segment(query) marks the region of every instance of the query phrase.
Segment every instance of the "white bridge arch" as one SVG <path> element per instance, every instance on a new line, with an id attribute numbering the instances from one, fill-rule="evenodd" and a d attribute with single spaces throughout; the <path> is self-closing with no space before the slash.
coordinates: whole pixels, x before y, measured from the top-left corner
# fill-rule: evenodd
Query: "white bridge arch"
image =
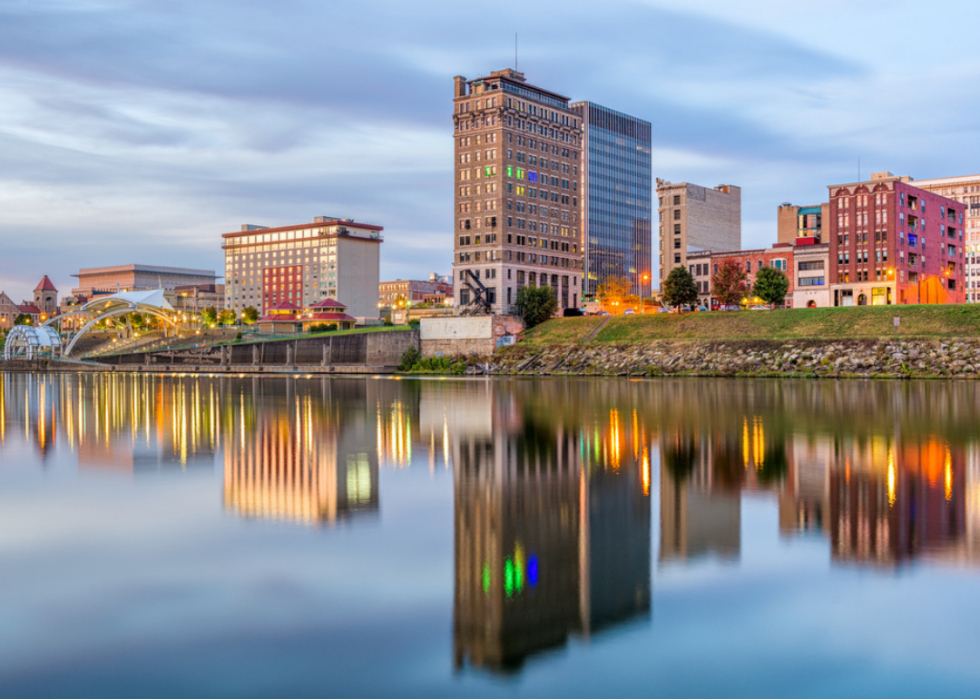
<path id="1" fill-rule="evenodd" d="M 45 328 L 73 316 L 93 316 L 73 336 L 61 353 L 63 357 L 69 356 L 78 340 L 89 330 L 99 322 L 108 318 L 137 312 L 154 316 L 177 328 L 177 324 L 167 312 L 174 313 L 174 308 L 165 298 L 163 288 L 140 291 L 122 292 L 94 299 L 82 306 L 79 310 L 56 316 L 44 323 L 38 330 Z"/>

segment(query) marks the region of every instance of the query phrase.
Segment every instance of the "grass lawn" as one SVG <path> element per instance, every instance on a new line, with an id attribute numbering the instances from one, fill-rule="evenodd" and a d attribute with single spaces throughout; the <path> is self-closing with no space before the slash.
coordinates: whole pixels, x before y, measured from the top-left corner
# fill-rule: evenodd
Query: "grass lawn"
<path id="1" fill-rule="evenodd" d="M 659 340 L 705 340 L 709 341 L 813 339 L 818 340 L 879 338 L 895 336 L 894 317 L 900 317 L 899 337 L 980 338 L 980 304 L 948 305 L 871 306 L 842 308 L 817 308 L 765 311 L 720 311 L 679 314 L 659 314 L 613 317 L 591 342 L 596 343 L 641 343 Z M 552 319 L 525 333 L 521 344 L 536 345 L 560 345 L 580 342 L 602 317 Z"/>

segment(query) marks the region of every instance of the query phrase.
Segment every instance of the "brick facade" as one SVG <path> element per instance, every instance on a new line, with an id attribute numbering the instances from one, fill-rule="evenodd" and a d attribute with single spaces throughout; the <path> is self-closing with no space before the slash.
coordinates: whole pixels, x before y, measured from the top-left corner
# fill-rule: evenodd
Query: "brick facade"
<path id="1" fill-rule="evenodd" d="M 829 273 L 832 285 L 832 302 L 834 306 L 932 303 L 961 303 L 965 301 L 964 204 L 913 186 L 908 179 L 880 172 L 865 182 L 830 186 Z"/>
<path id="2" fill-rule="evenodd" d="M 580 178 L 582 138 L 581 118 L 570 109 L 568 98 L 527 84 L 523 73 L 507 69 L 471 81 L 457 75 L 454 79 L 454 292 L 457 306 L 470 306 L 479 292 L 495 314 L 512 312 L 518 291 L 523 286 L 552 286 L 561 308 L 579 306 L 582 294 L 583 255 L 581 233 Z"/>

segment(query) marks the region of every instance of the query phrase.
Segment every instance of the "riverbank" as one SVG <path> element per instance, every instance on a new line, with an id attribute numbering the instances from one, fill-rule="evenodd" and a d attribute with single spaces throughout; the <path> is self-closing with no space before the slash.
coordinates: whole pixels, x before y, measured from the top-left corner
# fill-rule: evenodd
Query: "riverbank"
<path id="1" fill-rule="evenodd" d="M 487 364 L 486 373 L 509 375 L 575 375 L 749 377 L 846 378 L 943 378 L 980 379 L 980 340 L 953 340 L 909 339 L 904 340 L 777 341 L 761 340 L 721 342 L 657 341 L 648 343 L 539 346 L 521 345 L 499 351 Z"/>

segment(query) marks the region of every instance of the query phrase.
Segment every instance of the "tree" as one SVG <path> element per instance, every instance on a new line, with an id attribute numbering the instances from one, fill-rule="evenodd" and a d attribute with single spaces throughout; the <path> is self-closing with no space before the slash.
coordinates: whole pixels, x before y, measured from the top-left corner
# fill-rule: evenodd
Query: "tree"
<path id="1" fill-rule="evenodd" d="M 204 308 L 200 313 L 202 320 L 206 325 L 215 325 L 218 321 L 218 316 L 217 309 L 213 306 Z"/>
<path id="2" fill-rule="evenodd" d="M 789 288 L 789 281 L 785 273 L 780 270 L 770 267 L 765 267 L 757 273 L 753 289 L 753 293 L 771 306 L 779 305 L 783 303 Z"/>
<path id="3" fill-rule="evenodd" d="M 146 325 L 146 320 L 142 314 L 138 312 L 134 312 L 129 314 L 128 319 L 130 324 L 134 329 L 138 330 L 142 328 Z"/>
<path id="4" fill-rule="evenodd" d="M 554 291 L 549 285 L 540 287 L 522 287 L 517 293 L 517 305 L 527 328 L 531 328 L 550 318 L 557 312 L 558 306 Z"/>
<path id="5" fill-rule="evenodd" d="M 248 306 L 244 308 L 242 313 L 243 321 L 246 325 L 253 325 L 259 320 L 259 311 L 253 306 Z"/>
<path id="6" fill-rule="evenodd" d="M 622 277 L 610 277 L 603 283 L 598 286 L 596 291 L 597 297 L 603 309 L 612 313 L 621 313 L 628 302 L 631 290 L 631 285 L 629 279 L 624 276 Z"/>
<path id="7" fill-rule="evenodd" d="M 674 307 L 696 303 L 698 299 L 698 288 L 691 273 L 685 267 L 675 267 L 665 279 L 662 290 L 662 297 L 667 304 Z"/>
<path id="8" fill-rule="evenodd" d="M 29 314 L 23 313 L 19 313 L 16 317 L 14 321 L 14 325 L 25 325 L 29 326 L 33 324 L 32 318 Z"/>
<path id="9" fill-rule="evenodd" d="M 743 266 L 734 260 L 726 259 L 719 264 L 717 271 L 711 278 L 711 284 L 712 294 L 719 302 L 723 306 L 735 305 L 741 302 L 744 297 L 748 295 L 749 291 L 747 280 L 747 274 Z"/>
<path id="10" fill-rule="evenodd" d="M 234 324 L 236 319 L 234 311 L 228 309 L 221 311 L 218 315 L 218 322 L 222 325 L 230 325 Z"/>

